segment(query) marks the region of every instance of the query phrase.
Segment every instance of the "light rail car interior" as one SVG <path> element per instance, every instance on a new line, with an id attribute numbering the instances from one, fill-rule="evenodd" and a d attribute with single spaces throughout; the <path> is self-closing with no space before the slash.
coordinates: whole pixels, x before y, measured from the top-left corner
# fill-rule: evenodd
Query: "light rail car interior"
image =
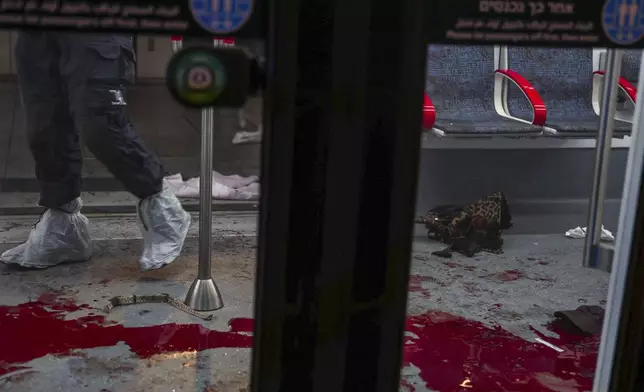
<path id="1" fill-rule="evenodd" d="M 164 80 L 168 63 L 172 55 L 172 42 L 169 37 L 157 36 L 139 36 L 134 39 L 137 58 L 136 84 L 128 90 L 128 103 L 133 122 L 144 139 L 162 159 L 168 176 L 180 174 L 187 179 L 199 177 L 200 121 L 200 111 L 187 109 L 175 102 L 167 91 Z M 37 201 L 34 194 L 38 189 L 34 174 L 34 164 L 29 152 L 15 79 L 17 70 L 13 53 L 18 33 L 3 31 L 0 35 L 0 78 L 3 82 L 2 98 L 5 121 L 0 136 L 3 148 L 0 152 L 0 186 L 3 214 L 20 214 L 31 211 Z M 237 132 L 255 132 L 261 124 L 261 101 L 256 99 L 249 102 L 242 118 L 236 111 L 224 111 L 221 115 L 224 126 L 214 132 L 214 169 L 223 175 L 259 176 L 259 143 L 234 145 L 232 142 Z M 131 210 L 132 199 L 106 169 L 86 148 L 84 162 L 84 188 L 87 193 L 84 197 L 85 207 L 102 211 L 116 211 Z M 262 55 L 263 48 L 261 43 L 249 42 L 246 46 Z M 254 209 L 256 202 L 237 202 L 239 208 Z M 185 203 L 191 206 L 190 198 Z"/>
<path id="2" fill-rule="evenodd" d="M 402 377 L 409 390 L 448 390 L 448 385 L 460 385 L 464 390 L 474 385 L 482 390 L 590 390 L 599 344 L 599 332 L 605 310 L 611 258 L 610 250 L 601 256 L 598 268 L 584 268 L 584 240 L 596 164 L 595 142 L 598 134 L 600 98 L 607 57 L 606 49 L 536 48 L 505 46 L 428 46 L 424 126 L 418 183 L 416 235 L 413 248 L 408 311 L 409 320 Z M 602 239 L 608 250 L 615 241 L 632 123 L 641 52 L 633 50 L 623 54 L 612 145 L 606 173 Z M 504 203 L 493 197 L 501 192 L 507 201 L 511 223 L 502 230 L 502 244 L 492 243 L 493 251 L 444 252 L 446 245 L 440 241 L 440 230 L 460 216 L 453 209 L 488 203 L 502 210 Z M 544 349 L 524 356 L 525 366 L 515 367 L 505 354 L 527 349 L 536 340 Z M 565 351 L 578 359 L 568 362 L 555 354 Z M 455 372 L 454 362 L 463 365 L 463 371 Z M 432 346 L 431 358 L 423 357 Z M 430 222 L 422 222 L 422 216 L 429 216 Z M 476 219 L 476 212 L 471 212 L 469 219 Z"/>
<path id="3" fill-rule="evenodd" d="M 584 247 L 595 168 L 602 90 L 607 64 L 606 49 L 579 49 L 430 45 L 427 50 L 427 74 L 425 96 L 417 102 L 423 113 L 417 199 L 403 364 L 400 390 L 449 392 L 477 387 L 482 391 L 583 391 L 591 390 L 610 275 L 611 251 L 605 251 L 595 269 L 584 266 Z M 208 328 L 219 330 L 205 346 L 195 350 L 190 335 L 207 334 L 187 314 L 159 305 L 125 308 L 119 313 L 101 317 L 81 303 L 97 306 L 116 295 L 138 295 L 161 290 L 180 297 L 193 277 L 197 248 L 195 231 L 190 235 L 181 260 L 170 270 L 141 276 L 132 266 L 141 243 L 132 214 L 137 202 L 87 150 L 84 159 L 84 211 L 91 219 L 95 248 L 91 264 L 68 265 L 49 271 L 0 271 L 0 285 L 5 286 L 0 309 L 0 331 L 6 324 L 19 339 L 36 323 L 48 324 L 53 339 L 0 350 L 0 389 L 9 385 L 12 391 L 37 391 L 54 384 L 71 392 L 89 385 L 97 391 L 163 390 L 240 391 L 248 389 L 256 247 L 255 237 L 259 192 L 262 97 L 250 99 L 244 110 L 218 110 L 214 131 L 213 244 L 215 277 L 228 302 Z M 194 179 L 199 176 L 201 113 L 175 103 L 162 81 L 174 46 L 170 37 L 137 36 L 136 84 L 128 90 L 129 114 L 142 137 L 164 161 L 168 184 L 180 197 L 187 211 L 196 212 L 199 204 Z M 25 131 L 12 51 L 17 33 L 0 31 L 0 212 L 0 251 L 21 244 L 42 211 L 38 204 L 38 187 Z M 606 172 L 602 241 L 613 245 L 617 236 L 621 200 L 637 92 L 641 51 L 624 51 L 611 153 Z M 262 56 L 263 43 L 237 40 L 236 44 Z M 78 333 L 71 343 L 56 343 L 55 335 Z M 144 336 L 165 336 L 173 348 L 152 342 Z M 483 233 L 475 238 L 466 237 L 462 227 Z M 17 313 L 22 321 L 8 324 Z"/>

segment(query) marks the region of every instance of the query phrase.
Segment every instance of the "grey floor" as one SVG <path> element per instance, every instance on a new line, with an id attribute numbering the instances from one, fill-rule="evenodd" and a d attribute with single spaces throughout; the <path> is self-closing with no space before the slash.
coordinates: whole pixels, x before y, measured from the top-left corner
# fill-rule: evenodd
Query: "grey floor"
<path id="1" fill-rule="evenodd" d="M 238 346 L 182 350 L 166 344 L 180 328 L 201 325 L 207 330 L 230 331 L 230 320 L 252 317 L 256 248 L 256 203 L 217 203 L 213 220 L 214 274 L 227 303 L 211 322 L 204 322 L 161 304 L 124 307 L 106 315 L 100 310 L 109 296 L 166 292 L 177 297 L 183 296 L 196 274 L 198 222 L 196 215 L 182 257 L 168 269 L 141 274 L 136 266 L 141 242 L 136 220 L 119 206 L 135 204 L 133 198 L 123 192 L 109 173 L 88 154 L 85 164 L 85 211 L 90 217 L 95 250 L 91 262 L 64 266 L 44 271 L 20 271 L 0 265 L 0 317 L 27 309 L 54 321 L 73 322 L 85 329 L 97 315 L 106 316 L 96 328 L 107 333 L 115 322 L 129 332 L 137 328 L 152 328 L 149 337 L 165 349 L 145 356 L 130 342 L 57 350 L 4 364 L 0 353 L 0 391 L 85 391 L 96 392 L 149 391 L 248 392 L 250 349 Z M 547 327 L 556 310 L 573 309 L 582 304 L 604 305 L 609 273 L 581 268 L 582 241 L 564 238 L 564 230 L 584 223 L 582 209 L 565 221 L 531 207 L 532 216 L 517 207 L 516 227 L 505 236 L 504 255 L 480 254 L 471 259 L 455 255 L 450 261 L 430 255 L 443 245 L 428 242 L 419 226 L 413 248 L 408 314 L 410 318 L 445 314 L 490 328 L 499 328 L 526 342 L 533 342 L 536 336 L 557 339 Z M 0 252 L 23 242 L 37 217 L 22 214 L 37 214 L 33 164 L 26 143 L 15 86 L 2 83 L 0 90 L 0 169 Z M 198 174 L 200 113 L 182 108 L 173 102 L 163 86 L 141 85 L 129 92 L 130 115 L 146 142 L 162 157 L 169 173 Z M 222 126 L 215 129 L 214 169 L 226 174 L 250 175 L 259 173 L 259 145 L 232 146 L 237 119 L 234 111 L 222 112 Z M 404 364 L 402 391 L 453 391 L 459 387 L 443 388 L 428 375 L 428 363 L 409 361 Z M 466 366 L 482 369 L 489 365 L 476 355 Z M 413 339 L 406 342 L 405 351 L 425 349 Z M 535 235 L 540 221 L 546 220 L 549 234 Z M 53 314 L 51 307 L 70 306 L 76 310 Z M 39 297 L 54 301 L 54 305 L 33 304 Z M 453 363 L 455 374 L 466 367 L 461 363 Z M 249 333 L 231 333 L 237 339 Z M 446 187 L 432 187 L 433 194 Z M 504 390 L 523 390 L 519 385 Z M 562 390 L 544 387 L 538 390 Z M 12 367 L 15 372 L 2 373 Z"/>
<path id="2" fill-rule="evenodd" d="M 226 301 L 226 307 L 218 312 L 213 322 L 203 322 L 163 304 L 133 306 L 115 309 L 96 329 L 110 329 L 109 321 L 125 327 L 124 333 L 138 327 L 165 326 L 159 335 L 150 334 L 150 338 L 166 349 L 151 355 L 139 355 L 140 350 L 127 341 L 113 345 L 76 349 L 72 343 L 68 350 L 34 357 L 19 363 L 0 363 L 0 369 L 15 366 L 16 372 L 0 375 L 0 390 L 16 392 L 85 391 L 149 391 L 248 392 L 250 349 L 233 347 L 197 350 L 174 349 L 166 344 L 177 328 L 172 323 L 186 326 L 200 324 L 211 330 L 228 331 L 230 319 L 252 317 L 256 250 L 255 239 L 256 214 L 248 213 L 222 213 L 214 216 L 214 274 Z M 443 247 L 418 236 L 414 242 L 408 312 L 409 317 L 439 313 L 480 323 L 491 328 L 500 328 L 527 342 L 533 342 L 540 332 L 548 339 L 557 337 L 546 328 L 556 310 L 573 309 L 581 304 L 604 305 L 609 273 L 581 268 L 582 241 L 566 239 L 561 235 L 509 235 L 505 236 L 505 253 L 501 255 L 480 254 L 471 259 L 457 256 L 449 260 L 434 257 L 429 253 Z M 100 309 L 109 296 L 166 292 L 181 298 L 195 276 L 197 259 L 196 234 L 197 220 L 195 216 L 188 242 L 180 259 L 168 269 L 142 274 L 137 269 L 137 256 L 141 245 L 134 219 L 131 215 L 116 216 L 90 215 L 96 254 L 90 262 L 63 266 L 44 271 L 20 271 L 0 266 L 0 285 L 3 289 L 0 305 L 0 315 L 19 311 L 36 299 L 45 298 L 63 307 L 70 303 L 89 307 L 52 316 L 63 320 L 78 320 L 82 329 L 96 315 L 104 315 Z M 412 361 L 404 365 L 402 391 L 455 391 L 435 386 L 441 383 L 426 377 L 428 364 Z M 28 236 L 34 217 L 0 217 L 0 250 L 14 246 Z M 471 354 L 466 364 L 454 363 L 455 370 L 484 368 L 486 358 Z M 406 344 L 405 350 L 425 350 L 412 341 Z M 44 305 L 33 312 L 51 312 Z M 545 351 L 543 357 L 559 355 Z M 516 387 L 504 390 L 523 390 L 518 383 Z M 529 351 L 550 349 L 532 347 Z M 544 391 L 562 389 L 542 387 Z"/>
<path id="3" fill-rule="evenodd" d="M 184 108 L 173 101 L 164 85 L 147 83 L 134 86 L 128 93 L 129 112 L 132 120 L 142 138 L 162 159 L 168 173 L 182 173 L 188 176 L 197 176 L 199 171 L 200 137 L 201 115 L 199 111 Z M 23 117 L 16 84 L 5 82 L 0 85 L 0 192 L 32 192 L 38 189 L 34 178 L 34 164 L 28 149 Z M 221 110 L 220 123 L 215 125 L 213 147 L 214 169 L 224 174 L 259 175 L 259 145 L 232 145 L 233 134 L 238 130 L 236 112 L 232 110 Z M 113 191 L 122 189 L 121 185 L 108 172 L 87 150 L 84 165 L 84 186 L 86 191 Z M 256 106 L 262 104 L 256 101 L 250 104 Z"/>

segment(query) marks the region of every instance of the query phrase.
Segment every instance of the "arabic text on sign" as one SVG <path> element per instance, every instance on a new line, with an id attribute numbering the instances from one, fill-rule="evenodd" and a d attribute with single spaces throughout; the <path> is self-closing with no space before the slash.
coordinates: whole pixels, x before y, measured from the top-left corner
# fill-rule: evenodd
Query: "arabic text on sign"
<path id="1" fill-rule="evenodd" d="M 9 12 L 45 13 L 63 15 L 85 15 L 108 16 L 135 17 L 156 17 L 168 19 L 178 18 L 182 12 L 178 5 L 169 6 L 161 5 L 148 5 L 142 6 L 114 4 L 103 1 L 99 3 L 91 1 L 86 2 L 51 0 L 38 1 L 32 0 L 25 1 L 21 0 L 0 0 L 0 13 Z"/>

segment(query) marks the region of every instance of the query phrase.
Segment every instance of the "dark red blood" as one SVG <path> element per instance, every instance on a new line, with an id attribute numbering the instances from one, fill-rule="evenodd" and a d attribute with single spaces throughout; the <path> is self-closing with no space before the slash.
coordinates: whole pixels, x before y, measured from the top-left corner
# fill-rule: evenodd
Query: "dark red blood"
<path id="1" fill-rule="evenodd" d="M 404 366 L 413 365 L 420 370 L 420 376 L 430 390 L 441 392 L 478 391 L 482 392 L 503 391 L 540 392 L 591 390 L 600 336 L 580 337 L 561 334 L 559 340 L 537 334 L 547 341 L 565 350 L 562 354 L 541 344 L 524 340 L 500 328 L 489 328 L 478 322 L 471 321 L 440 312 L 430 312 L 419 316 L 410 316 L 407 321 L 407 330 L 416 336 L 407 336 L 404 351 Z M 88 305 L 76 305 L 71 300 L 45 295 L 37 301 L 16 306 L 0 306 L 0 375 L 24 368 L 23 363 L 47 355 L 68 355 L 74 350 L 115 345 L 121 341 L 127 344 L 135 354 L 143 358 L 162 353 L 221 348 L 251 348 L 253 320 L 244 318 L 230 320 L 230 331 L 214 331 L 197 324 L 182 325 L 174 324 L 130 328 L 106 322 L 103 316 L 93 316 L 64 320 L 66 314 L 88 308 Z M 414 390 L 410 380 L 403 380 L 402 385 Z"/>
<path id="2" fill-rule="evenodd" d="M 422 286 L 422 282 L 431 281 L 430 277 L 421 276 L 417 275 L 411 275 L 409 281 L 409 289 L 408 287 L 409 292 L 414 292 L 419 293 L 422 297 L 426 298 L 430 298 L 430 291 Z"/>
<path id="3" fill-rule="evenodd" d="M 243 332 L 252 333 L 254 326 L 254 320 L 251 318 L 234 318 L 229 321 L 229 327 L 232 331 L 240 333 Z"/>
<path id="4" fill-rule="evenodd" d="M 76 305 L 71 300 L 59 299 L 55 303 L 52 296 L 40 296 L 44 301 L 37 301 L 11 307 L 0 305 L 0 375 L 13 371 L 17 365 L 49 354 L 56 355 L 68 355 L 73 350 L 109 346 L 113 346 L 122 341 L 127 344 L 134 353 L 143 358 L 161 353 L 211 349 L 216 348 L 252 348 L 252 337 L 244 333 L 252 331 L 252 320 L 244 319 L 234 319 L 230 321 L 231 332 L 214 331 L 197 324 L 169 324 L 145 327 L 127 327 L 106 322 L 104 316 L 97 315 L 65 320 L 65 314 L 88 308 L 86 305 Z"/>
<path id="5" fill-rule="evenodd" d="M 592 384 L 599 343 L 599 336 L 584 338 L 562 335 L 560 339 L 542 338 L 566 351 L 561 353 L 541 344 L 524 340 L 500 328 L 489 328 L 481 323 L 467 320 L 438 312 L 432 312 L 424 315 L 408 317 L 407 330 L 419 338 L 407 336 L 404 353 L 404 366 L 412 365 L 420 369 L 420 375 L 429 389 L 444 392 L 478 391 L 483 392 L 519 391 L 524 392 L 574 392 L 592 389 Z"/>
<path id="6" fill-rule="evenodd" d="M 8 366 L 0 362 L 0 375 L 1 375 L 18 371 L 22 370 L 26 370 L 30 368 L 29 367 L 23 366 Z"/>
<path id="7" fill-rule="evenodd" d="M 508 270 L 498 275 L 500 280 L 503 281 L 514 281 L 519 279 L 524 278 L 524 274 L 520 271 L 516 270 Z"/>

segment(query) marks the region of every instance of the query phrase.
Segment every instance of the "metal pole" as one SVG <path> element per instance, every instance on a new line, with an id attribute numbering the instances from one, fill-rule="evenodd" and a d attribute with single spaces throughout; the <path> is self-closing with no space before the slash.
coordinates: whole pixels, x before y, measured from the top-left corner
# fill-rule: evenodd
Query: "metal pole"
<path id="1" fill-rule="evenodd" d="M 200 174 L 200 204 L 199 227 L 199 258 L 198 275 L 186 294 L 185 304 L 196 310 L 203 311 L 213 311 L 223 307 L 223 302 L 220 291 L 212 278 L 211 268 L 212 260 L 212 200 L 213 146 L 214 109 L 209 107 L 201 110 L 201 151 Z M 182 41 L 173 40 L 173 50 L 179 50 L 182 46 Z"/>
<path id="2" fill-rule="evenodd" d="M 211 279 L 211 262 L 212 250 L 211 241 L 201 240 L 202 239 L 212 239 L 212 174 L 213 170 L 212 151 L 212 142 L 214 109 L 210 107 L 202 110 L 201 117 L 201 132 L 200 195 L 199 244 L 199 260 L 198 279 Z"/>
<path id="3" fill-rule="evenodd" d="M 607 55 L 607 70 L 605 75 L 600 105 L 600 118 L 596 146 L 596 155 L 594 179 L 589 208 L 587 230 L 584 249 L 583 266 L 596 268 L 600 260 L 600 251 L 601 231 L 603 219 L 603 205 L 605 197 L 610 156 L 617 102 L 617 94 L 622 58 L 622 51 L 614 49 L 609 49 Z"/>
<path id="4" fill-rule="evenodd" d="M 201 114 L 201 132 L 200 195 L 199 248 L 199 256 L 198 279 L 205 280 L 212 278 L 211 268 L 212 262 L 212 247 L 211 240 L 207 241 L 201 239 L 212 239 L 212 191 L 213 153 L 212 149 L 213 139 L 213 132 L 215 120 L 215 111 L 213 107 L 203 108 Z M 223 42 L 217 39 L 213 39 L 213 43 L 214 47 L 224 47 Z"/>

